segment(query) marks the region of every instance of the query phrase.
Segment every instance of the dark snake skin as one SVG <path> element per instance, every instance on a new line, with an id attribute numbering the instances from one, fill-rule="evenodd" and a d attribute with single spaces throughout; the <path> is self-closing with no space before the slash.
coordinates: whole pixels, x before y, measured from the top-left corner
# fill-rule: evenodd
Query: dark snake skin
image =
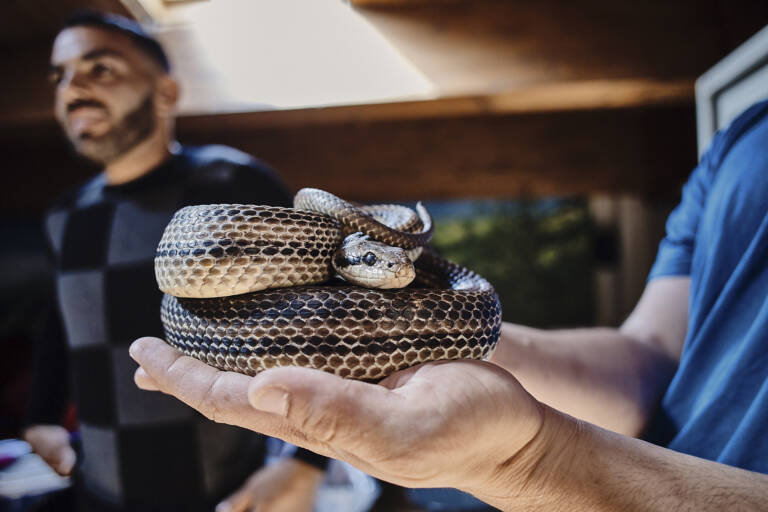
<path id="1" fill-rule="evenodd" d="M 492 285 L 469 270 L 441 258 L 427 247 L 416 262 L 417 276 L 412 286 L 396 290 L 367 289 L 332 279 L 331 256 L 346 232 L 339 222 L 322 215 L 285 208 L 232 205 L 213 205 L 181 209 L 168 226 L 156 256 L 156 276 L 165 294 L 160 312 L 168 344 L 219 369 L 252 375 L 272 367 L 297 365 L 321 369 L 349 379 L 378 380 L 400 369 L 431 360 L 488 357 L 500 336 L 501 306 Z M 212 298 L 189 298 L 193 293 L 221 292 L 220 277 L 229 278 L 227 286 L 240 283 L 240 295 Z M 247 293 L 244 284 L 274 288 Z M 191 281 L 192 285 L 180 292 L 177 286 Z M 295 283 L 320 283 L 332 280 L 320 287 Z"/>

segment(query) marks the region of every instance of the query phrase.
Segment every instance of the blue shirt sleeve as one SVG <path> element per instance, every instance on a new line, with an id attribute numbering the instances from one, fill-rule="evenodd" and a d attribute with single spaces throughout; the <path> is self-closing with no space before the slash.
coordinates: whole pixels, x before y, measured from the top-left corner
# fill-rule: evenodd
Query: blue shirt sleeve
<path id="1" fill-rule="evenodd" d="M 702 213 L 706 204 L 712 184 L 723 160 L 733 145 L 749 127 L 763 118 L 768 107 L 768 99 L 750 107 L 735 119 L 725 128 L 715 134 L 707 151 L 683 188 L 681 202 L 670 215 L 667 221 L 665 238 L 661 241 L 656 260 L 649 275 L 648 280 L 666 276 L 690 276 L 692 258 Z"/>
<path id="2" fill-rule="evenodd" d="M 704 208 L 715 172 L 714 161 L 718 160 L 718 156 L 720 149 L 720 134 L 718 134 L 683 187 L 681 201 L 669 216 L 666 225 L 666 235 L 660 244 L 655 262 L 650 272 L 648 280 L 666 276 L 685 276 L 690 275 L 692 257 L 701 215 Z"/>

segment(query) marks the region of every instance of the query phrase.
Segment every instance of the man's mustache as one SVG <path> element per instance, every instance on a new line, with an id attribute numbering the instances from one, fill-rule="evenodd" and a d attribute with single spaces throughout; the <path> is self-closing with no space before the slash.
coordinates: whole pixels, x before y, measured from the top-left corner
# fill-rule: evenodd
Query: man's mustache
<path id="1" fill-rule="evenodd" d="M 93 107 L 100 108 L 106 111 L 106 106 L 100 102 L 95 100 L 85 99 L 80 99 L 70 102 L 67 106 L 67 112 L 70 113 L 81 107 Z"/>

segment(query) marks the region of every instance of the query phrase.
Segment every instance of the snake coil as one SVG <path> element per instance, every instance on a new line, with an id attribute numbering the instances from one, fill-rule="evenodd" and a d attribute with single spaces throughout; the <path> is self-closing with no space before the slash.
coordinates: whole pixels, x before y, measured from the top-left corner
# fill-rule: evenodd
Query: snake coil
<path id="1" fill-rule="evenodd" d="M 403 207 L 392 205 L 356 207 L 328 193 L 305 188 L 296 195 L 295 208 L 243 205 L 208 205 L 185 207 L 175 214 L 165 231 L 156 252 L 155 271 L 160 289 L 165 292 L 160 312 L 167 342 L 191 356 L 220 369 L 252 375 L 272 367 L 297 365 L 320 369 L 347 378 L 375 380 L 412 365 L 432 360 L 488 357 L 500 336 L 501 306 L 492 285 L 474 272 L 441 258 L 425 244 L 431 234 L 431 221 L 423 207 L 418 207 L 420 220 L 405 215 Z M 410 248 L 425 246 L 416 263 L 416 279 L 408 288 L 387 290 L 361 288 L 332 277 L 331 258 L 345 236 L 361 230 L 375 240 Z"/>

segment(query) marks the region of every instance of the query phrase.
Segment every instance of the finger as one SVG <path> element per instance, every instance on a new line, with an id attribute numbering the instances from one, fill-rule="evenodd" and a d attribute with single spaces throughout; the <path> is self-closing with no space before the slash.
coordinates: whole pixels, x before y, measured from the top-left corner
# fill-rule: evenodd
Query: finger
<path id="1" fill-rule="evenodd" d="M 249 378 L 243 375 L 229 372 L 222 372 L 195 359 L 184 355 L 158 338 L 141 338 L 133 343 L 129 350 L 132 357 L 152 380 L 158 390 L 175 396 L 185 403 L 198 410 L 211 420 L 228 423 L 242 418 L 243 414 L 249 410 L 246 395 Z"/>
<path id="2" fill-rule="evenodd" d="M 68 444 L 62 446 L 56 451 L 52 465 L 53 469 L 58 473 L 63 476 L 69 475 L 74 467 L 76 460 L 76 454 L 73 448 Z"/>
<path id="3" fill-rule="evenodd" d="M 391 390 L 394 389 L 400 388 L 406 385 L 420 368 L 420 366 L 413 366 L 401 371 L 396 372 L 379 381 L 377 384 Z"/>
<path id="4" fill-rule="evenodd" d="M 278 436 L 296 444 L 327 453 L 328 447 L 354 451 L 361 432 L 377 433 L 377 426 L 395 411 L 393 400 L 402 403 L 402 399 L 383 387 L 363 382 L 344 379 L 325 372 L 304 368 L 292 367 L 269 370 L 252 379 L 248 392 L 250 402 L 254 408 L 286 418 L 289 425 L 305 438 L 317 440 L 321 444 L 317 446 L 306 446 L 301 440 L 282 437 L 290 432 Z"/>
<path id="5" fill-rule="evenodd" d="M 154 383 L 160 391 L 174 396 L 214 421 L 236 425 L 260 432 L 267 433 L 277 430 L 280 419 L 274 415 L 259 413 L 250 406 L 247 396 L 248 385 L 251 378 L 241 374 L 220 371 L 191 357 L 185 356 L 158 338 L 140 338 L 133 343 L 129 350 L 132 357 Z"/>
<path id="6" fill-rule="evenodd" d="M 140 338 L 131 345 L 130 353 L 162 392 L 171 394 L 215 421 L 236 425 L 279 438 L 328 456 L 338 456 L 337 449 L 348 449 L 359 440 L 356 432 L 371 430 L 395 412 L 382 404 L 392 393 L 381 387 L 357 381 L 346 380 L 320 371 L 303 368 L 280 368 L 266 371 L 252 379 L 244 375 L 217 370 L 195 359 L 185 356 L 158 338 Z M 337 437 L 339 424 L 344 424 L 340 446 L 329 446 Z M 249 403 L 248 387 L 251 380 L 255 383 L 252 387 Z"/>
<path id="7" fill-rule="evenodd" d="M 139 367 L 136 371 L 134 375 L 134 380 L 136 384 L 140 389 L 150 391 L 159 391 L 159 387 L 154 381 L 146 372 L 143 368 Z"/>

